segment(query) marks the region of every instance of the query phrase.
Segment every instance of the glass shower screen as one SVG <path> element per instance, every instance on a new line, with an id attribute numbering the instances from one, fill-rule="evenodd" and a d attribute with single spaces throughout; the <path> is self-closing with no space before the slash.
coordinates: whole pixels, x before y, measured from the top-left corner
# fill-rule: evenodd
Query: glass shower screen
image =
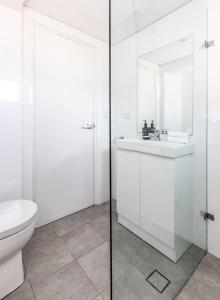
<path id="1" fill-rule="evenodd" d="M 207 126 L 206 122 L 207 108 L 207 51 L 205 44 L 207 37 L 207 10 L 202 1 L 174 0 L 111 0 L 111 106 L 112 188 L 112 296 L 113 300 L 175 299 L 206 252 L 206 222 L 204 217 L 206 210 L 206 164 Z"/>

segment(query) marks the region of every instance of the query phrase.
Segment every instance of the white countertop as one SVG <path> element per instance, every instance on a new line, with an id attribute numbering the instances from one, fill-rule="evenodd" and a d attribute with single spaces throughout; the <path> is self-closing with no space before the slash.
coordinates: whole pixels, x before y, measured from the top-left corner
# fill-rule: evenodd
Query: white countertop
<path id="1" fill-rule="evenodd" d="M 183 156 L 188 155 L 193 153 L 193 144 L 185 144 L 175 143 L 164 141 L 143 140 L 141 139 L 128 139 L 124 138 L 126 139 L 116 139 L 115 144 L 118 149 L 121 149 L 133 151 L 145 153 L 161 156 L 172 158 L 177 158 Z"/>

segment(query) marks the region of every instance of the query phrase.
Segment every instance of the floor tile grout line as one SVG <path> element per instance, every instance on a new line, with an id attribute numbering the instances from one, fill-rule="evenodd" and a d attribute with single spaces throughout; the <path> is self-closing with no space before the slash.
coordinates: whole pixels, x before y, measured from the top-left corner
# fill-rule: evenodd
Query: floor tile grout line
<path id="1" fill-rule="evenodd" d="M 104 236 L 99 232 L 96 230 L 95 229 L 96 233 L 97 233 L 106 241 L 110 242 L 110 235 L 109 237 L 109 238 L 108 238 Z M 93 228 L 94 230 L 94 227 Z"/>
<path id="2" fill-rule="evenodd" d="M 77 261 L 83 257 L 87 255 L 91 252 L 95 250 L 97 248 L 101 246 L 106 243 L 108 243 L 108 241 L 106 240 L 97 245 L 95 247 L 88 251 L 84 254 L 83 254 L 79 257 L 74 259 Z"/>
<path id="3" fill-rule="evenodd" d="M 63 243 L 63 247 L 68 251 L 73 259 L 73 261 L 77 261 L 78 259 L 84 255 L 84 254 L 82 255 L 78 258 L 74 257 L 74 255 L 72 253 L 65 244 L 66 243 Z M 69 234 L 73 231 L 75 230 L 73 230 L 69 232 L 61 236 L 60 237 L 61 240 L 64 236 Z M 86 251 L 85 255 L 90 252 L 89 250 L 87 253 Z M 86 224 L 84 226 L 88 225 L 90 224 Z"/>
<path id="4" fill-rule="evenodd" d="M 87 255 L 91 252 L 95 250 L 95 249 L 108 242 L 109 241 L 104 241 L 100 243 L 90 250 L 88 251 L 87 252 L 76 259 L 77 261 L 83 257 Z"/>
<path id="5" fill-rule="evenodd" d="M 125 259 L 134 267 L 136 267 L 137 263 L 138 262 L 133 263 L 129 260 L 127 256 L 126 256 L 121 252 L 119 247 L 118 247 L 116 243 L 116 247 L 117 251 L 119 251 L 122 256 L 124 256 Z"/>
<path id="6" fill-rule="evenodd" d="M 70 262 L 67 264 L 61 267 L 49 275 L 43 278 L 36 282 L 31 283 L 31 280 L 30 283 L 34 291 L 34 287 L 35 285 L 38 286 L 42 281 L 47 279 L 53 275 L 59 272 L 66 267 L 71 265 L 75 263 L 79 264 L 78 263 L 75 259 L 74 261 Z"/>
<path id="7" fill-rule="evenodd" d="M 63 218 L 61 218 L 57 220 L 53 221 L 38 228 L 36 228 L 36 230 L 40 230 L 49 225 L 54 225 L 60 221 L 73 215 L 79 215 L 80 217 L 85 223 L 84 225 L 91 225 L 89 226 L 93 225 L 91 224 L 86 220 L 85 219 L 82 215 L 81 217 L 81 211 L 77 212 L 76 212 L 67 216 Z M 61 235 L 60 236 L 54 228 L 53 230 L 56 236 L 55 238 L 54 236 L 54 238 L 50 240 L 51 241 L 57 238 L 60 238 L 65 235 L 71 232 L 80 228 L 81 226 L 80 224 L 79 226 Z M 48 240 L 47 240 L 40 242 L 40 245 L 44 243 L 48 242 Z M 91 208 L 89 207 L 90 208 L 85 208 L 87 209 Z"/>
<path id="8" fill-rule="evenodd" d="M 100 235 L 100 233 L 94 228 L 94 224 L 91 224 L 93 223 L 81 215 L 81 211 L 78 212 L 73 214 L 79 214 L 80 218 L 86 223 L 82 226 L 89 225 Z M 54 232 L 56 233 L 58 237 L 62 237 L 71 232 L 75 230 L 78 230 L 81 226 L 81 225 L 78 227 L 73 229 L 68 232 L 65 233 L 61 235 L 58 235 L 56 231 Z M 107 215 L 108 213 L 103 211 L 103 215 L 102 213 L 99 217 Z M 56 222 L 58 221 L 53 221 Z M 69 216 L 71 216 L 70 214 Z M 62 220 L 61 218 L 60 220 Z"/>
<path id="9" fill-rule="evenodd" d="M 62 238 L 67 235 L 75 231 L 77 231 L 81 228 L 83 227 L 81 226 L 79 228 L 73 229 L 68 232 L 67 232 L 64 234 L 60 236 L 57 237 Z M 85 227 L 86 225 L 90 225 L 88 226 L 92 227 L 93 230 L 97 232 L 95 233 L 98 233 L 100 235 L 97 231 L 95 228 L 94 230 L 94 228 L 91 224 L 87 222 L 87 224 L 86 222 L 83 226 Z"/>
<path id="10" fill-rule="evenodd" d="M 69 265 L 74 264 L 72 263 L 77 263 L 83 271 L 85 274 L 85 272 L 81 266 L 78 261 L 78 259 L 75 259 L 72 255 L 71 253 L 71 257 L 73 258 L 73 261 L 70 262 L 57 269 L 57 270 L 51 273 L 46 276 L 35 282 L 31 282 L 31 279 L 28 277 L 28 279 L 32 288 L 33 288 L 34 285 L 37 285 L 42 281 L 57 273 L 58 272 Z M 102 243 L 96 246 L 96 247 L 89 251 L 85 254 L 80 257 L 80 258 L 84 256 L 89 254 L 89 253 L 93 251 L 100 246 L 108 242 L 106 242 L 106 241 Z M 28 276 L 28 272 L 27 271 L 27 276 Z"/>
<path id="11" fill-rule="evenodd" d="M 95 221 L 90 221 L 86 220 L 86 224 L 87 224 L 93 227 L 94 230 L 98 230 L 95 228 L 94 227 L 94 223 L 93 222 Z M 107 215 L 107 213 L 102 215 L 101 215 L 98 217 L 97 218 L 103 217 L 103 216 Z"/>
<path id="12" fill-rule="evenodd" d="M 35 229 L 38 230 L 43 229 L 45 227 L 49 225 L 54 225 L 60 221 L 71 216 L 75 215 L 79 215 L 80 217 L 85 223 L 84 225 L 90 225 L 92 226 L 91 222 L 87 220 L 81 215 L 82 211 L 95 207 L 93 206 L 86 208 L 83 210 L 74 213 L 59 219 L 51 222 L 40 227 Z M 54 228 L 53 230 L 56 235 L 51 241 L 55 239 L 63 236 L 74 230 L 76 230 L 80 228 L 81 226 L 80 224 L 80 226 L 65 233 L 66 234 L 59 235 Z M 104 208 L 101 208 L 102 211 L 103 209 L 103 215 L 107 215 L 109 213 L 107 212 L 106 212 Z M 44 240 L 46 241 L 43 241 L 39 244 L 43 243 L 48 242 L 48 240 Z M 101 203 L 100 205 L 102 205 Z"/>
<path id="13" fill-rule="evenodd" d="M 34 289 L 31 282 L 30 281 L 30 286 L 34 296 L 34 299 L 37 300 L 37 297 L 34 291 Z"/>
<path id="14" fill-rule="evenodd" d="M 85 271 L 79 263 L 77 260 L 76 262 L 82 271 L 85 275 L 86 277 L 95 289 L 96 290 L 98 294 L 97 293 L 96 297 L 101 293 L 103 292 L 100 292 L 92 281 L 89 277 Z"/>
<path id="15" fill-rule="evenodd" d="M 91 248 L 91 249 L 87 251 L 83 254 L 76 258 L 75 256 L 74 258 L 74 256 L 68 248 L 68 247 L 65 246 L 65 244 L 63 245 L 68 252 L 70 252 L 71 255 L 75 261 L 86 255 L 90 252 L 94 250 L 98 247 L 107 242 L 109 241 L 107 239 L 106 241 L 95 229 L 94 231 L 103 239 L 105 240 L 103 241 L 99 243 L 93 248 Z M 86 225 L 91 225 L 87 223 Z M 64 235 L 61 237 L 60 238 L 64 237 Z M 70 233 L 73 231 L 68 232 Z M 69 233 L 64 234 L 66 235 Z"/>
<path id="16" fill-rule="evenodd" d="M 31 283 L 31 280 L 30 283 L 31 289 L 34 295 L 35 300 L 37 300 L 37 298 L 34 291 L 34 285 L 38 286 L 41 282 L 42 281 L 48 278 L 57 273 L 66 267 L 72 265 L 70 264 L 74 264 L 74 263 L 78 265 L 83 273 L 95 289 L 97 291 L 97 295 L 95 297 L 99 296 L 102 292 L 99 291 L 91 280 L 86 273 L 79 263 L 75 260 L 76 261 L 73 261 L 69 263 L 64 266 L 63 266 L 54 272 L 44 278 L 43 278 L 37 282 L 35 283 Z"/>
<path id="17" fill-rule="evenodd" d="M 104 299 L 102 295 L 102 293 L 100 293 L 100 294 L 96 296 L 97 297 L 92 300 L 96 300 L 100 295 L 101 299 L 101 300 L 105 300 Z"/>
<path id="18" fill-rule="evenodd" d="M 89 279 L 92 283 L 92 281 L 91 280 L 84 269 L 78 261 L 77 259 L 77 263 L 78 263 L 80 267 Z M 105 242 L 103 243 L 92 250 L 90 252 L 94 251 L 94 250 L 100 246 L 105 244 L 106 243 L 108 242 Z M 104 292 L 106 290 L 104 289 L 103 291 L 99 291 L 100 294 Z M 110 278 L 110 272 L 109 273 L 109 280 Z M 93 285 L 95 285 L 94 282 Z M 97 287 L 96 290 L 98 290 Z M 109 270 L 110 271 L 110 267 Z"/>
<path id="19" fill-rule="evenodd" d="M 131 266 L 127 269 L 129 270 L 124 271 L 123 274 L 122 274 L 117 278 L 114 280 L 113 279 L 113 284 L 119 280 L 125 275 L 126 275 L 127 271 L 128 273 L 133 267 L 134 269 L 134 266 L 130 264 Z"/>
<path id="20" fill-rule="evenodd" d="M 32 282 L 31 279 L 29 279 L 30 283 L 32 286 L 37 285 L 42 281 L 50 277 L 58 272 L 64 268 L 76 262 L 76 260 L 72 260 L 74 261 L 69 262 L 66 264 L 60 267 L 55 271 L 54 271 L 51 273 L 40 279 L 35 282 Z"/>
<path id="21" fill-rule="evenodd" d="M 60 219 L 56 221 L 53 222 L 55 223 L 65 219 L 66 218 L 73 216 L 74 214 L 79 215 L 80 219 L 82 219 L 83 223 L 84 222 L 83 226 L 85 226 L 87 223 L 85 219 L 81 216 L 80 212 L 76 212 L 76 213 L 71 214 L 66 217 Z M 56 233 L 58 237 L 60 237 L 64 236 L 64 235 L 69 233 L 75 230 L 79 230 L 77 229 L 81 228 L 82 224 L 80 224 L 80 225 L 73 229 L 72 229 L 69 231 L 61 235 L 60 235 L 56 232 L 56 228 L 55 230 L 55 234 Z"/>
<path id="22" fill-rule="evenodd" d="M 31 282 L 31 278 L 29 278 L 29 273 L 26 265 L 24 261 L 23 259 L 23 263 L 25 267 L 26 271 L 26 275 L 31 285 L 32 284 L 37 284 L 41 281 L 44 280 L 64 267 L 76 261 L 76 260 L 73 256 L 71 252 L 67 249 L 66 248 L 64 245 L 62 245 L 71 257 L 72 259 L 72 261 L 67 263 L 61 267 L 59 268 L 55 271 L 36 281 L 37 282 Z M 58 238 L 54 239 L 48 242 L 51 242 L 57 240 L 57 239 Z"/>
<path id="23" fill-rule="evenodd" d="M 95 246 L 95 247 L 91 249 L 87 252 L 80 256 L 81 257 L 75 258 L 68 248 L 64 245 L 63 246 L 69 253 L 71 256 L 73 260 L 70 262 L 59 268 L 54 272 L 51 273 L 46 276 L 35 282 L 31 282 L 31 280 L 28 275 L 28 270 L 26 273 L 28 279 L 31 285 L 36 285 L 43 280 L 44 280 L 54 274 L 59 271 L 66 266 L 72 264 L 74 262 L 79 262 L 76 260 L 78 260 L 84 256 L 88 255 L 89 253 L 93 251 L 100 246 L 108 242 L 106 239 L 99 244 Z M 55 237 L 55 238 L 49 241 L 50 242 L 54 241 L 55 240 L 59 240 L 60 238 Z M 25 262 L 23 262 L 25 266 L 26 271 L 27 269 Z M 89 225 L 91 224 L 86 224 Z"/>
<path id="24" fill-rule="evenodd" d="M 109 214 L 107 213 L 105 213 L 103 214 L 99 216 L 98 216 L 96 220 L 99 218 L 104 217 L 105 217 Z M 95 221 L 89 221 L 87 220 L 88 223 L 92 226 L 94 226 L 93 222 Z"/>
<path id="25" fill-rule="evenodd" d="M 73 229 L 70 231 L 60 236 L 58 235 L 50 240 L 46 240 L 41 242 L 36 246 L 39 247 L 47 243 L 52 242 L 56 240 L 60 240 L 67 235 L 73 232 L 74 231 L 80 230 L 79 229 L 80 227 Z M 98 231 L 94 229 L 90 223 L 85 223 L 83 226 L 89 225 L 103 240 L 104 238 L 104 242 L 100 243 L 101 244 L 109 240 L 105 240 L 105 239 Z M 37 251 L 38 249 L 36 248 L 31 250 L 28 250 L 26 253 L 29 252 L 33 251 Z M 67 249 L 66 247 L 64 248 L 70 252 L 69 249 Z M 75 259 L 77 258 L 73 257 L 74 260 L 77 260 Z M 73 256 L 72 253 L 71 256 Z M 24 261 L 23 263 L 25 264 Z M 25 255 L 25 252 L 24 254 Z"/>

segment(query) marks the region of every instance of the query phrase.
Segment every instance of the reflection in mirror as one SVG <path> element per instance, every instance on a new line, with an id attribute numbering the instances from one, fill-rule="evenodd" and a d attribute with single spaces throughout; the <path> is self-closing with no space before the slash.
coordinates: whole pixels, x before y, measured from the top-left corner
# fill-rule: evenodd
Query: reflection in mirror
<path id="1" fill-rule="evenodd" d="M 190 36 L 174 42 L 159 49 L 147 53 L 139 57 L 138 58 L 138 131 L 140 132 L 143 124 L 143 120 L 147 120 L 148 124 L 154 119 L 157 129 L 182 132 L 187 132 L 192 135 L 193 129 L 193 60 L 194 40 L 192 36 Z"/>

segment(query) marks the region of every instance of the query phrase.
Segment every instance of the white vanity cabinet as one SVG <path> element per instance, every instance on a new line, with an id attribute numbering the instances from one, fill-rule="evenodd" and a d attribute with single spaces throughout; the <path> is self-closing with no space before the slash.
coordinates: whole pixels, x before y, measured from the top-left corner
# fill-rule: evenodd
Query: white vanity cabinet
<path id="1" fill-rule="evenodd" d="M 172 247 L 174 246 L 174 216 L 175 194 L 175 160 L 162 157 L 142 154 L 140 158 L 141 160 L 141 180 L 140 184 L 141 194 L 140 200 L 141 208 L 141 228 L 145 230 L 156 238 Z"/>
<path id="2" fill-rule="evenodd" d="M 140 170 L 140 156 L 138 153 L 129 151 L 122 151 L 118 150 L 117 153 L 117 184 L 117 198 L 120 199 L 117 203 L 117 211 L 127 219 L 132 221 L 134 225 L 140 226 L 141 224 L 140 198 L 141 193 L 140 186 L 141 177 Z"/>
<path id="3" fill-rule="evenodd" d="M 167 155 L 167 148 L 166 151 L 166 156 L 148 153 L 147 147 L 141 148 L 144 151 L 140 151 L 140 145 L 137 152 L 135 148 L 127 150 L 126 141 L 117 143 L 116 165 L 117 195 L 117 209 L 119 222 L 172 260 L 176 262 L 191 244 L 193 228 L 192 220 L 193 204 L 193 180 L 192 176 L 193 172 L 193 160 L 192 149 L 188 148 L 187 154 L 181 155 L 177 154 Z"/>

